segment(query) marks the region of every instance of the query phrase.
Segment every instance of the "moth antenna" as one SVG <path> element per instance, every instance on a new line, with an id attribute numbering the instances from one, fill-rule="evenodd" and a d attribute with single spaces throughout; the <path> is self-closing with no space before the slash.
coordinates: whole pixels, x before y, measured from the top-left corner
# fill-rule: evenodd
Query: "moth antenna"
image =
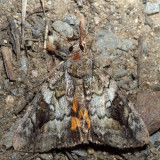
<path id="1" fill-rule="evenodd" d="M 86 38 L 95 28 L 96 27 L 100 24 L 104 22 L 104 20 L 109 18 L 112 14 L 111 12 L 107 17 L 103 18 L 100 22 L 94 25 L 94 27 L 92 27 L 92 28 L 86 35 L 83 39 L 82 41 L 85 41 Z"/>
<path id="2" fill-rule="evenodd" d="M 79 24 L 80 34 L 80 45 L 82 45 L 83 46 L 85 51 L 87 50 L 85 43 L 86 32 L 85 27 L 85 19 L 83 14 L 78 12 L 76 15 L 78 18 L 80 22 Z"/>

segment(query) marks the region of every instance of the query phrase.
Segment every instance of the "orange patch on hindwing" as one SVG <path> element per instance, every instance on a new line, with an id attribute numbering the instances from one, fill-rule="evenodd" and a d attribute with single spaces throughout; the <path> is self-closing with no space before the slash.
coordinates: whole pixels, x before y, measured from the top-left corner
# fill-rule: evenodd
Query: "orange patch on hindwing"
<path id="1" fill-rule="evenodd" d="M 71 130 L 74 131 L 78 128 L 76 127 L 81 127 L 80 119 L 76 118 L 77 117 L 72 117 L 71 120 Z"/>
<path id="2" fill-rule="evenodd" d="M 78 128 L 77 127 L 81 128 L 82 127 L 81 122 L 81 120 L 85 120 L 86 124 L 87 122 L 87 126 L 86 130 L 88 130 L 90 127 L 90 121 L 88 111 L 87 109 L 84 110 L 84 114 L 80 108 L 78 111 L 78 105 L 75 94 L 74 97 L 73 101 L 72 110 L 75 112 L 73 113 L 78 113 L 77 116 L 79 117 L 72 117 L 71 120 L 71 130 L 74 131 Z"/>
<path id="3" fill-rule="evenodd" d="M 76 95 L 74 95 L 73 103 L 72 108 L 75 113 L 77 112 L 78 106 L 76 98 Z"/>
<path id="4" fill-rule="evenodd" d="M 85 109 L 83 117 L 86 119 L 88 127 L 87 129 L 91 128 L 90 127 L 90 121 L 88 111 L 89 110 Z"/>

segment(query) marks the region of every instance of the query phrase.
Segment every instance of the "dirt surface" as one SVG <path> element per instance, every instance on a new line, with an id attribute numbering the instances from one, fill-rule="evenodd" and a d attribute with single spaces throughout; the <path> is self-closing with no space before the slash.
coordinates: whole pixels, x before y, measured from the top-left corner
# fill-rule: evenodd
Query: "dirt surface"
<path id="1" fill-rule="evenodd" d="M 101 159 L 112 160 L 127 159 L 156 160 L 160 159 L 160 140 L 158 131 L 153 135 L 149 144 L 143 148 L 124 150 L 113 149 L 109 147 L 101 146 L 96 146 L 92 144 L 85 146 L 81 146 L 71 149 L 52 150 L 48 153 L 38 153 L 34 154 L 26 153 L 20 153 L 14 150 L 12 146 L 12 137 L 20 120 L 23 116 L 27 108 L 27 104 L 31 102 L 42 83 L 48 75 L 50 70 L 62 60 L 56 57 L 53 53 L 50 53 L 43 49 L 46 21 L 48 21 L 49 31 L 48 41 L 55 43 L 62 52 L 67 52 L 70 45 L 66 40 L 67 38 L 79 35 L 79 24 L 77 16 L 78 11 L 84 14 L 86 22 L 86 30 L 91 33 L 86 38 L 87 48 L 91 50 L 96 60 L 97 56 L 101 57 L 101 61 L 96 64 L 105 68 L 108 73 L 116 80 L 118 85 L 135 105 L 138 92 L 155 92 L 160 90 L 160 25 L 160 10 L 152 13 L 146 12 L 147 1 L 143 0 L 123 0 L 119 1 L 107 0 L 53 0 L 44 0 L 44 4 L 46 11 L 44 16 L 41 6 L 41 1 L 37 0 L 30 0 L 28 1 L 24 35 L 25 39 L 25 46 L 19 51 L 17 45 L 22 43 L 21 34 L 21 5 L 21 1 L 9 0 L 0 0 L 0 35 L 1 53 L 3 45 L 11 48 L 11 54 L 13 69 L 11 72 L 15 75 L 15 80 L 10 78 L 6 70 L 3 53 L 0 56 L 0 135 L 1 140 L 0 153 L 0 159 L 7 160 L 11 159 L 15 160 L 26 159 L 31 160 L 35 159 L 38 160 L 42 159 L 46 160 L 55 159 Z M 159 5 L 160 1 L 150 1 L 152 5 L 154 3 Z M 56 27 L 55 24 L 59 21 L 64 22 Z M 13 32 L 18 37 L 14 39 Z M 56 34 L 58 30 L 62 36 Z M 69 25 L 68 29 L 65 24 Z"/>

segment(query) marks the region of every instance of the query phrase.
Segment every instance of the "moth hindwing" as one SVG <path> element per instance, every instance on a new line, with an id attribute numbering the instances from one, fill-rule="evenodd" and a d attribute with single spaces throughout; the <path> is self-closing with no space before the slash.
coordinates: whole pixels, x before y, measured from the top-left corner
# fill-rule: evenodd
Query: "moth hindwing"
<path id="1" fill-rule="evenodd" d="M 54 68 L 50 76 L 46 80 L 30 105 L 19 126 L 14 136 L 13 145 L 16 150 L 28 152 L 41 152 L 48 151 L 53 148 L 72 147 L 78 144 L 90 142 L 103 145 L 109 145 L 113 147 L 123 148 L 138 147 L 142 146 L 148 143 L 149 135 L 145 124 L 135 110 L 133 104 L 125 98 L 118 89 L 115 81 L 108 75 L 94 65 L 91 52 L 86 50 L 85 41 L 85 35 L 84 22 L 80 20 L 80 44 L 75 45 L 69 50 L 72 52 L 67 55 L 65 60 L 59 64 L 56 68 Z"/>

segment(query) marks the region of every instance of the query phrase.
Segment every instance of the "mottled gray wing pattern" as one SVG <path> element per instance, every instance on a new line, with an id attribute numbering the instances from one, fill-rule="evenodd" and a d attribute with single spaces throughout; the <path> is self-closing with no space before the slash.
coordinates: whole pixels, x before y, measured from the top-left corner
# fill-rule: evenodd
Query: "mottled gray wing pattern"
<path id="1" fill-rule="evenodd" d="M 31 103 L 16 132 L 13 141 L 13 145 L 16 150 L 28 152 L 41 152 L 48 151 L 55 148 L 70 147 L 83 143 L 88 143 L 88 141 L 99 144 L 108 145 L 115 147 L 121 148 L 140 147 L 147 143 L 149 138 L 148 132 L 145 125 L 140 117 L 135 110 L 131 102 L 130 102 L 119 92 L 115 81 L 111 79 L 108 75 L 105 75 L 100 71 L 93 70 L 93 74 L 85 76 L 81 78 L 77 78 L 70 75 L 63 68 L 63 64 L 62 64 L 54 70 L 46 81 L 42 86 L 39 92 Z"/>
<path id="2" fill-rule="evenodd" d="M 71 112 L 72 108 L 73 94 L 71 98 L 64 93 L 68 92 L 66 90 L 66 85 L 71 85 L 65 83 L 65 73 L 61 64 L 58 69 L 53 70 L 51 75 L 42 86 L 39 92 L 34 99 L 30 105 L 19 126 L 15 134 L 13 141 L 13 145 L 16 150 L 27 152 L 42 152 L 51 150 L 53 148 L 71 147 L 80 143 L 80 131 L 73 132 L 76 134 L 74 135 L 72 134 L 70 129 L 71 127 Z"/>
<path id="3" fill-rule="evenodd" d="M 110 77 L 105 75 L 101 72 L 100 71 L 93 76 L 92 87 L 93 89 L 92 94 L 92 98 L 90 102 L 89 111 L 90 121 L 91 119 L 90 139 L 93 143 L 97 143 L 109 145 L 113 147 L 124 148 L 139 147 L 145 145 L 149 140 L 149 136 L 148 131 L 144 123 L 138 114 L 135 110 L 132 103 L 127 100 L 125 96 L 122 95 L 120 91 L 118 91 L 117 86 L 115 81 L 110 78 Z"/>

